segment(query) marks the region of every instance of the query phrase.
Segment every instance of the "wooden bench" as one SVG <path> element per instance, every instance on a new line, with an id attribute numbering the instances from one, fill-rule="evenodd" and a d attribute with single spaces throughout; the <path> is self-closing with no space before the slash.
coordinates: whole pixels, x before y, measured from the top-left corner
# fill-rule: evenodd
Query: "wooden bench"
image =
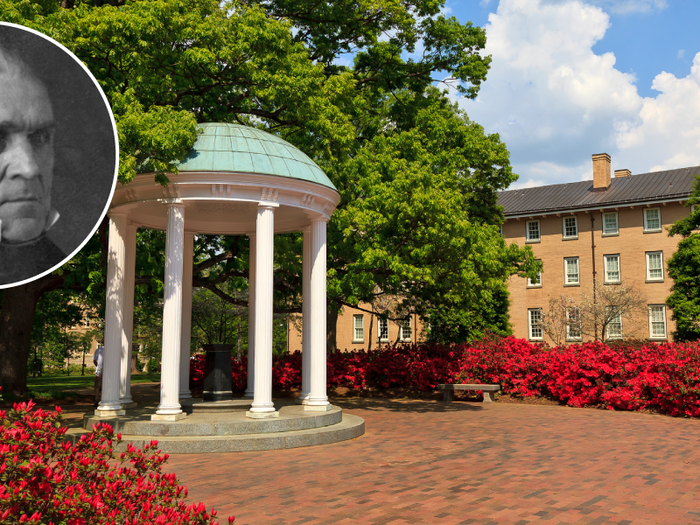
<path id="1" fill-rule="evenodd" d="M 448 402 L 454 400 L 454 390 L 482 391 L 484 396 L 483 401 L 485 403 L 489 403 L 494 401 L 494 393 L 500 390 L 500 384 L 439 384 L 438 389 L 443 391 L 443 401 Z"/>

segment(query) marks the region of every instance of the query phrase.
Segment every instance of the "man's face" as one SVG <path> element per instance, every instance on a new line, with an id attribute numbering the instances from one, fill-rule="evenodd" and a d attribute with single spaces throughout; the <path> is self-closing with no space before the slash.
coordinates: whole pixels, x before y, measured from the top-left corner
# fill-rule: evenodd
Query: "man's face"
<path id="1" fill-rule="evenodd" d="M 51 187 L 54 167 L 53 134 L 54 121 L 51 104 L 45 88 L 35 79 L 24 77 L 12 78 L 0 73 L 0 203 L 1 242 L 24 242 L 38 237 L 45 229 L 50 209 Z"/>

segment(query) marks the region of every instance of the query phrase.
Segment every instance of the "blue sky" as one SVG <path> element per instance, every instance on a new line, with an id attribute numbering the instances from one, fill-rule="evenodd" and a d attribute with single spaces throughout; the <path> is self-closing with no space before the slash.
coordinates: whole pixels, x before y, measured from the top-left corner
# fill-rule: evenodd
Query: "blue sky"
<path id="1" fill-rule="evenodd" d="M 613 169 L 629 168 L 633 174 L 700 164 L 700 0 L 448 0 L 444 9 L 447 14 L 486 28 L 488 39 L 486 53 L 492 55 L 493 61 L 490 73 L 476 101 L 455 97 L 471 119 L 482 125 L 488 133 L 499 133 L 509 148 L 514 171 L 521 176 L 512 188 L 591 179 L 591 154 L 605 152 L 611 154 Z"/>

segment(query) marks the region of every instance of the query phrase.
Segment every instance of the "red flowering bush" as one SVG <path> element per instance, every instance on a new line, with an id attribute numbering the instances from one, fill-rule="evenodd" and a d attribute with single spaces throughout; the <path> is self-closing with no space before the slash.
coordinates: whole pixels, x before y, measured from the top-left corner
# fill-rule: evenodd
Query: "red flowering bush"
<path id="1" fill-rule="evenodd" d="M 142 450 L 129 445 L 126 452 L 116 457 L 113 451 L 114 435 L 110 425 L 98 425 L 75 445 L 63 441 L 66 429 L 60 427 L 60 406 L 54 412 L 34 408 L 34 402 L 16 404 L 10 412 L 0 411 L 0 524 L 48 524 L 85 525 L 92 523 L 135 525 L 143 523 L 164 524 L 214 524 L 215 511 L 207 512 L 203 504 L 186 505 L 183 501 L 188 491 L 178 484 L 175 475 L 161 472 L 168 457 L 157 450 L 157 442 L 153 441 Z M 120 443 L 121 438 L 118 434 L 115 442 Z M 228 522 L 233 524 L 234 518 L 229 517 Z"/>
<path id="2" fill-rule="evenodd" d="M 327 387 L 369 388 L 407 388 L 425 391 L 433 390 L 441 383 L 499 383 L 504 393 L 522 397 L 537 396 L 546 397 L 574 406 L 598 406 L 611 409 L 628 410 L 650 409 L 675 416 L 700 416 L 700 343 L 673 343 L 659 344 L 642 341 L 608 343 L 592 342 L 552 348 L 520 339 L 490 336 L 480 341 L 461 345 L 417 344 L 347 352 L 335 351 L 327 353 Z M 301 386 L 301 352 L 273 357 L 273 386 L 287 389 Z M 245 390 L 247 360 L 232 360 L 234 390 Z M 191 361 L 191 385 L 203 384 L 204 358 L 202 354 Z"/>

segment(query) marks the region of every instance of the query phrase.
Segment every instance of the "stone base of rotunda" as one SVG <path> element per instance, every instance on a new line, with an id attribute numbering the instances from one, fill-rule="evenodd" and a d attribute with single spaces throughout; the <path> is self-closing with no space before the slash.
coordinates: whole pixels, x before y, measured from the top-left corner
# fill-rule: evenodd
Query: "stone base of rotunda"
<path id="1" fill-rule="evenodd" d="M 309 412 L 289 399 L 275 400 L 278 416 L 271 419 L 257 419 L 247 418 L 243 410 L 212 413 L 193 413 L 184 419 L 176 421 L 159 421 L 150 419 L 156 407 L 140 405 L 137 409 L 128 410 L 126 416 L 115 417 L 108 420 L 115 433 L 122 433 L 122 442 L 115 446 L 115 452 L 123 452 L 129 443 L 139 448 L 149 445 L 153 439 L 158 441 L 158 448 L 167 454 L 210 453 L 282 449 L 321 445 L 357 438 L 365 432 L 364 419 L 343 412 L 338 406 L 332 406 L 329 412 Z M 69 428 L 65 439 L 75 443 L 101 419 L 89 412 L 84 416 L 82 429 Z"/>

